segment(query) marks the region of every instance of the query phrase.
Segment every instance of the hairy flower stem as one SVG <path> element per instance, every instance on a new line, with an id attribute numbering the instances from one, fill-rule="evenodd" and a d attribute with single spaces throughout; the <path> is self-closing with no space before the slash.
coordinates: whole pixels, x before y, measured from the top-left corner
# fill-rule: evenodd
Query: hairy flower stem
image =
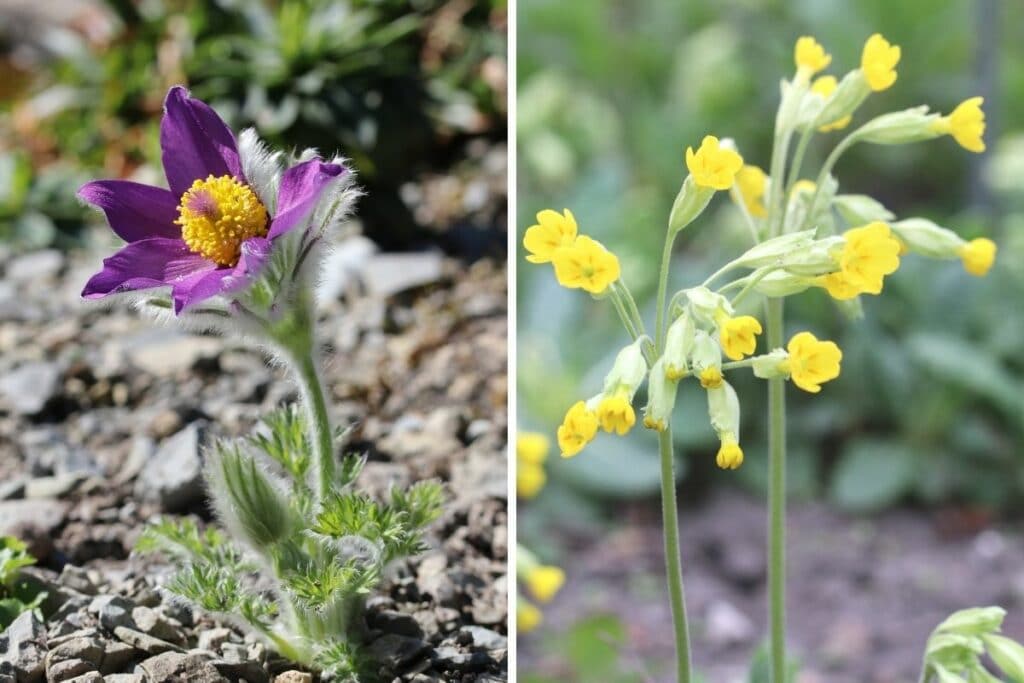
<path id="1" fill-rule="evenodd" d="M 659 433 L 659 446 L 661 470 L 661 491 L 665 560 L 675 636 L 678 683 L 691 683 L 690 649 L 681 564 L 677 506 L 675 491 L 674 458 L 671 425 Z M 669 230 L 664 247 L 657 296 L 655 339 L 658 357 L 665 351 L 665 304 L 670 263 L 675 232 Z"/>
<path id="2" fill-rule="evenodd" d="M 691 675 L 689 635 L 682 575 L 675 486 L 673 446 L 671 425 L 659 434 L 659 444 L 661 471 L 661 490 L 665 557 L 676 644 L 677 670 L 677 682 L 682 683 L 690 683 Z"/>
<path id="3" fill-rule="evenodd" d="M 786 443 L 785 387 L 783 377 L 768 379 L 769 441 L 769 590 L 771 682 L 776 683 L 786 683 L 785 625 L 785 545 Z M 783 299 L 771 298 L 766 301 L 766 335 L 769 348 L 780 348 L 783 342 Z"/>

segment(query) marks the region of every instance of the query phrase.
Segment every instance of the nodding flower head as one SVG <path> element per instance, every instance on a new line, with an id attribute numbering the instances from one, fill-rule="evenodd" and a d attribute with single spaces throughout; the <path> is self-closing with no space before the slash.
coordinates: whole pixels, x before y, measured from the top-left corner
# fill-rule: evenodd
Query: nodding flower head
<path id="1" fill-rule="evenodd" d="M 537 223 L 526 230 L 523 241 L 524 246 L 531 254 L 526 258 L 529 262 L 537 264 L 551 262 L 556 251 L 562 248 L 571 246 L 575 243 L 578 233 L 578 228 L 575 218 L 569 209 L 564 209 L 563 215 L 549 209 L 540 212 L 536 215 Z"/>
<path id="2" fill-rule="evenodd" d="M 831 55 L 825 52 L 825 48 L 812 37 L 808 36 L 803 36 L 796 41 L 794 52 L 794 60 L 798 70 L 804 72 L 808 77 L 826 68 L 831 62 Z"/>
<path id="3" fill-rule="evenodd" d="M 952 136 L 956 142 L 969 151 L 977 153 L 984 152 L 986 148 L 983 138 L 985 130 L 985 114 L 981 107 L 984 101 L 983 97 L 973 97 L 964 101 L 959 105 L 947 116 L 940 118 L 933 123 L 935 132 Z"/>
<path id="4" fill-rule="evenodd" d="M 875 33 L 866 42 L 862 52 L 861 69 L 869 88 L 873 91 L 881 91 L 887 89 L 893 85 L 897 79 L 896 65 L 900 62 L 901 52 L 900 47 L 889 43 L 881 34 Z"/>
<path id="5" fill-rule="evenodd" d="M 785 368 L 796 386 L 810 393 L 818 393 L 821 389 L 820 385 L 839 376 L 842 353 L 833 341 L 819 341 L 811 332 L 802 332 L 792 337 L 787 347 L 788 357 L 785 362 Z"/>
<path id="6" fill-rule="evenodd" d="M 981 277 L 987 275 L 994 263 L 997 252 L 997 244 L 988 238 L 976 238 L 963 245 L 960 250 L 960 256 L 965 270 L 972 275 Z"/>
<path id="7" fill-rule="evenodd" d="M 686 153 L 686 164 L 695 182 L 698 186 L 720 190 L 726 190 L 730 189 L 743 165 L 743 160 L 739 153 L 731 149 L 721 147 L 719 139 L 714 136 L 709 135 L 704 137 L 700 146 L 696 152 L 688 146 Z"/>
<path id="8" fill-rule="evenodd" d="M 598 420 L 596 415 L 590 410 L 583 401 L 579 401 L 569 409 L 557 432 L 557 439 L 563 458 L 568 458 L 578 454 L 595 437 L 598 427 Z"/>
<path id="9" fill-rule="evenodd" d="M 112 230 L 129 244 L 104 261 L 102 270 L 88 281 L 81 295 L 91 299 L 124 292 L 170 287 L 176 314 L 207 299 L 241 290 L 258 275 L 270 257 L 277 238 L 305 224 L 326 190 L 349 171 L 343 166 L 313 158 L 284 170 L 276 197 L 263 196 L 248 182 L 235 136 L 210 106 L 190 96 L 182 86 L 175 86 L 167 93 L 160 133 L 163 163 L 169 190 L 124 180 L 91 181 L 79 190 L 79 197 L 103 210 Z M 267 210 L 268 205 L 277 207 L 272 217 Z"/>

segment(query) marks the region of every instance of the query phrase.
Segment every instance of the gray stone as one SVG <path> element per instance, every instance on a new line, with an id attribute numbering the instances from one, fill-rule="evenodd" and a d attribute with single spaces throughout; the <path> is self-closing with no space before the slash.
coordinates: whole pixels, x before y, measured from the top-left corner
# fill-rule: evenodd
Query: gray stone
<path id="1" fill-rule="evenodd" d="M 471 625 L 460 628 L 460 634 L 466 634 L 474 647 L 489 650 L 494 650 L 505 649 L 508 645 L 508 638 L 494 631 L 480 626 Z"/>
<path id="2" fill-rule="evenodd" d="M 209 662 L 220 674 L 231 680 L 244 680 L 248 683 L 266 683 L 270 680 L 269 675 L 265 668 L 256 661 L 246 660 L 239 662 L 229 662 L 222 660 L 213 660 Z"/>
<path id="3" fill-rule="evenodd" d="M 140 497 L 158 501 L 164 510 L 170 512 L 186 511 L 190 506 L 203 501 L 204 491 L 202 483 L 202 460 L 200 454 L 201 429 L 198 425 L 192 424 L 160 444 L 157 451 L 144 467 L 137 481 L 137 492 Z"/>
<path id="4" fill-rule="evenodd" d="M 0 662 L 10 662 L 18 679 L 30 682 L 41 680 L 45 667 L 45 659 L 47 655 L 45 626 L 33 611 L 21 613 L 0 636 Z"/>
<path id="5" fill-rule="evenodd" d="M 104 642 L 104 652 L 100 672 L 107 675 L 123 671 L 136 657 L 138 651 L 132 646 L 119 641 L 114 640 Z"/>
<path id="6" fill-rule="evenodd" d="M 363 274 L 367 288 L 371 294 L 384 298 L 409 289 L 420 287 L 440 281 L 444 274 L 444 258 L 439 252 L 423 252 L 421 253 L 400 253 L 378 254 L 369 259 Z"/>
<path id="7" fill-rule="evenodd" d="M 124 673 L 116 673 L 114 674 L 106 674 L 103 679 L 104 683 L 144 683 L 145 680 L 142 674 L 138 674 L 132 673 L 128 674 Z"/>
<path id="8" fill-rule="evenodd" d="M 95 665 L 84 660 L 78 659 L 69 659 L 48 663 L 46 671 L 46 676 L 48 683 L 62 683 L 81 675 L 95 670 Z"/>
<path id="9" fill-rule="evenodd" d="M 149 607 L 140 606 L 133 609 L 131 615 L 137 629 L 149 635 L 180 645 L 185 645 L 185 638 L 179 629 L 174 626 L 160 614 Z"/>
<path id="10" fill-rule="evenodd" d="M 66 683 L 104 683 L 105 679 L 99 672 L 93 671 L 87 673 L 67 680 Z"/>
<path id="11" fill-rule="evenodd" d="M 232 630 L 220 627 L 203 630 L 199 633 L 198 637 L 197 648 L 212 652 L 216 652 L 220 651 L 222 645 L 228 641 L 232 636 Z"/>
<path id="12" fill-rule="evenodd" d="M 41 499 L 56 499 L 61 498 L 74 490 L 87 476 L 83 473 L 65 473 L 54 476 L 38 477 L 30 480 L 26 483 L 24 491 L 25 498 L 34 500 Z"/>
<path id="13" fill-rule="evenodd" d="M 65 565 L 57 581 L 61 585 L 76 591 L 85 595 L 97 595 L 98 588 L 86 569 L 71 564 Z"/>
<path id="14" fill-rule="evenodd" d="M 223 343 L 214 338 L 198 336 L 175 332 L 169 332 L 165 329 L 147 329 L 123 341 L 122 345 L 132 364 L 150 374 L 160 377 L 169 377 L 189 369 L 199 360 L 217 356 L 223 348 Z"/>
<path id="15" fill-rule="evenodd" d="M 76 637 L 63 641 L 58 645 L 51 647 L 47 656 L 47 669 L 57 662 L 71 660 L 83 660 L 97 668 L 103 660 L 104 649 L 97 639 L 88 637 Z"/>
<path id="16" fill-rule="evenodd" d="M 0 501 L 23 498 L 25 490 L 26 480 L 24 477 L 17 477 L 10 480 L 0 483 Z"/>
<path id="17" fill-rule="evenodd" d="M 424 632 L 413 616 L 392 610 L 383 610 L 378 612 L 371 612 L 368 616 L 369 625 L 386 633 L 391 633 L 416 638 L 423 638 Z"/>
<path id="18" fill-rule="evenodd" d="M 35 361 L 27 363 L 5 374 L 0 380 L 0 395 L 13 413 L 21 415 L 34 415 L 40 413 L 48 402 L 56 395 L 60 388 L 60 368 L 54 363 Z"/>
<path id="19" fill-rule="evenodd" d="M 137 665 L 135 672 L 150 681 L 188 681 L 192 683 L 227 683 L 229 679 L 221 675 L 213 665 L 200 656 L 174 652 L 166 652 L 150 658 Z"/>
<path id="20" fill-rule="evenodd" d="M 430 650 L 430 646 L 425 642 L 417 638 L 412 638 L 395 634 L 387 634 L 372 642 L 367 649 L 367 656 L 374 660 L 385 664 L 394 669 L 398 669 L 414 661 Z"/>
<path id="21" fill-rule="evenodd" d="M 116 595 L 102 595 L 95 598 L 89 606 L 89 611 L 97 616 L 102 627 L 113 632 L 118 626 L 135 627 L 132 615 L 134 604 L 129 599 Z"/>
<path id="22" fill-rule="evenodd" d="M 9 535 L 19 538 L 28 544 L 29 550 L 37 559 L 44 560 L 49 557 L 52 547 L 52 539 L 57 535 L 57 531 L 63 524 L 69 507 L 67 502 L 51 500 L 27 500 L 0 501 L 0 535 Z"/>
<path id="23" fill-rule="evenodd" d="M 744 644 L 753 638 L 755 629 L 750 619 L 730 603 L 723 600 L 717 600 L 709 605 L 706 615 L 706 634 L 709 641 L 714 644 L 727 646 Z"/>
<path id="24" fill-rule="evenodd" d="M 63 268 L 65 261 L 63 254 L 57 249 L 43 249 L 37 251 L 21 254 L 8 265 L 5 277 L 8 281 L 16 283 L 36 283 L 40 281 L 54 278 Z"/>
<path id="25" fill-rule="evenodd" d="M 152 655 L 165 653 L 170 651 L 181 652 L 181 648 L 174 644 L 154 637 L 133 629 L 123 626 L 118 626 L 113 629 L 115 636 L 123 642 L 147 653 Z"/>
<path id="26" fill-rule="evenodd" d="M 313 679 L 312 675 L 307 672 L 303 672 L 295 670 L 290 670 L 281 673 L 274 678 L 274 683 L 312 683 Z"/>

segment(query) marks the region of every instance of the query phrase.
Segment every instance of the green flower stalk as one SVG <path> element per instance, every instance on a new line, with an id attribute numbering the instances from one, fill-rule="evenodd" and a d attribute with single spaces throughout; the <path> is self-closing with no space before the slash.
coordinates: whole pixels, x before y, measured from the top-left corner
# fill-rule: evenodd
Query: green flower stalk
<path id="1" fill-rule="evenodd" d="M 360 648 L 366 632 L 363 616 L 366 598 L 394 560 L 423 551 L 422 531 L 440 515 L 444 496 L 439 483 L 422 481 L 406 490 L 393 489 L 387 502 L 376 501 L 355 488 L 365 458 L 355 455 L 337 458 L 341 434 L 331 423 L 326 393 L 320 376 L 313 287 L 331 231 L 348 215 L 359 192 L 342 157 L 323 162 L 313 149 L 305 151 L 286 169 L 283 155 L 270 152 L 251 130 L 237 138 L 211 108 L 177 86 L 168 93 L 160 134 L 169 190 L 117 180 L 96 181 L 83 187 L 79 196 L 103 210 L 113 230 L 127 242 L 84 287 L 84 298 L 126 298 L 164 322 L 239 337 L 255 343 L 290 371 L 301 392 L 303 410 L 288 405 L 267 417 L 258 433 L 209 448 L 205 477 L 212 502 L 225 533 L 212 528 L 202 533 L 190 522 L 164 520 L 147 528 L 138 545 L 140 551 L 162 551 L 180 564 L 167 589 L 201 607 L 247 624 L 283 656 L 336 677 L 354 677 L 366 664 Z"/>
<path id="2" fill-rule="evenodd" d="M 707 392 L 710 423 L 721 440 L 715 463 L 725 470 L 743 465 L 740 398 L 725 379 L 725 373 L 748 370 L 768 383 L 769 460 L 768 511 L 770 653 L 772 682 L 786 681 L 785 598 L 786 381 L 813 395 L 841 374 L 842 353 L 837 345 L 804 330 L 785 340 L 784 298 L 811 290 L 825 291 L 843 312 L 860 312 L 862 295 L 878 295 L 907 252 L 939 259 L 960 259 L 971 275 L 985 275 L 993 265 L 997 246 L 986 238 L 965 241 L 952 231 L 919 218 L 899 219 L 873 198 L 841 193 L 833 171 L 843 152 L 856 143 L 903 144 L 949 135 L 969 151 L 983 151 L 984 118 L 979 97 L 967 100 L 948 116 L 929 114 L 925 106 L 880 116 L 849 134 L 833 148 L 814 182 L 799 179 L 804 157 L 815 133 L 844 129 L 867 96 L 890 88 L 896 81 L 900 50 L 876 33 L 866 41 L 860 66 L 838 81 L 833 77 L 812 78 L 831 64 L 831 56 L 811 36 L 798 39 L 794 53 L 795 75 L 783 83 L 769 173 L 744 161 L 732 141 L 706 135 L 697 149 L 687 148 L 685 160 L 688 171 L 668 217 L 658 281 L 655 326 L 649 336 L 614 254 L 599 242 L 581 233 L 571 212 L 541 211 L 522 241 L 534 264 L 552 263 L 557 281 L 566 288 L 585 290 L 597 300 L 611 300 L 631 342 L 620 352 L 609 378 L 630 380 L 614 383 L 616 402 L 609 401 L 609 381 L 600 395 L 571 405 L 556 433 L 563 457 L 576 457 L 600 431 L 625 435 L 636 422 L 631 403 L 641 383 L 629 369 L 641 359 L 646 369 L 648 403 L 642 423 L 658 435 L 667 580 L 675 632 L 677 681 L 693 681 L 679 544 L 671 419 L 679 383 L 693 378 Z M 752 243 L 746 252 L 719 268 L 704 282 L 669 295 L 668 284 L 675 242 L 721 191 L 728 191 L 748 229 Z M 736 315 L 739 304 L 756 295 L 764 301 L 764 325 L 753 315 Z M 757 353 L 762 333 L 767 347 Z"/>

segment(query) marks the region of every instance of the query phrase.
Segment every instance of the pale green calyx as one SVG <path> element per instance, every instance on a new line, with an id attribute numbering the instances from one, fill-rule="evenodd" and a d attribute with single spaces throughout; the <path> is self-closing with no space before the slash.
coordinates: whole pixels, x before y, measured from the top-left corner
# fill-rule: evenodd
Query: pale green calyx
<path id="1" fill-rule="evenodd" d="M 801 250 L 813 243 L 816 229 L 802 231 L 785 234 L 763 241 L 750 249 L 733 262 L 736 266 L 751 268 L 756 268 L 777 263 L 783 261 L 795 251 Z"/>
<path id="2" fill-rule="evenodd" d="M 721 350 L 718 342 L 703 330 L 697 329 L 694 334 L 694 339 L 693 350 L 691 356 L 692 365 L 696 372 L 700 372 L 710 368 L 721 368 Z"/>
<path id="3" fill-rule="evenodd" d="M 685 294 L 691 305 L 694 314 L 709 324 L 713 324 L 722 315 L 733 316 L 734 310 L 727 297 L 700 286 L 685 290 Z"/>
<path id="4" fill-rule="evenodd" d="M 961 237 L 951 230 L 944 228 L 925 218 L 914 217 L 891 223 L 891 230 L 906 244 L 909 251 L 934 258 L 945 258 L 950 259 L 958 257 L 962 248 L 966 242 Z"/>
<path id="5" fill-rule="evenodd" d="M 789 376 L 788 359 L 788 352 L 780 348 L 773 350 L 767 354 L 760 355 L 750 359 L 750 364 L 755 376 L 764 379 L 769 379 Z"/>
<path id="6" fill-rule="evenodd" d="M 708 204 L 715 193 L 714 188 L 699 186 L 689 174 L 685 179 L 673 203 L 670 213 L 668 224 L 669 232 L 673 234 L 683 229 L 701 214 Z"/>
<path id="7" fill-rule="evenodd" d="M 696 329 L 691 318 L 688 313 L 683 313 L 668 328 L 663 359 L 663 369 L 668 379 L 676 381 L 687 375 L 689 364 L 689 359 L 694 347 Z"/>
<path id="8" fill-rule="evenodd" d="M 648 399 L 643 422 L 644 426 L 659 432 L 666 429 L 670 421 L 676 398 L 678 382 L 669 378 L 665 363 L 666 358 L 662 357 L 652 366 L 648 382 Z"/>
<path id="9" fill-rule="evenodd" d="M 901 111 L 884 114 L 873 119 L 864 125 L 854 133 L 858 140 L 875 144 L 903 144 L 933 139 L 943 134 L 936 130 L 935 122 L 941 117 L 936 113 L 929 113 L 927 106 L 923 105 Z"/>
<path id="10" fill-rule="evenodd" d="M 729 436 L 734 440 L 738 438 L 740 427 L 740 405 L 736 392 L 727 381 L 722 381 L 717 387 L 707 389 L 709 417 L 712 427 L 721 440 L 727 440 Z"/>
<path id="11" fill-rule="evenodd" d="M 833 204 L 846 222 L 852 226 L 864 225 L 871 222 L 878 221 L 890 223 L 896 216 L 879 202 L 870 196 L 861 194 L 844 194 L 835 196 Z"/>
<path id="12" fill-rule="evenodd" d="M 825 101 L 810 126 L 816 128 L 841 119 L 854 113 L 871 92 L 860 69 L 856 69 L 848 73 L 838 84 L 836 88 Z"/>
<path id="13" fill-rule="evenodd" d="M 604 382 L 604 395 L 611 396 L 620 393 L 627 393 L 631 399 L 647 375 L 647 368 L 642 349 L 643 337 L 622 349 L 617 355 L 612 368 L 606 376 Z"/>

